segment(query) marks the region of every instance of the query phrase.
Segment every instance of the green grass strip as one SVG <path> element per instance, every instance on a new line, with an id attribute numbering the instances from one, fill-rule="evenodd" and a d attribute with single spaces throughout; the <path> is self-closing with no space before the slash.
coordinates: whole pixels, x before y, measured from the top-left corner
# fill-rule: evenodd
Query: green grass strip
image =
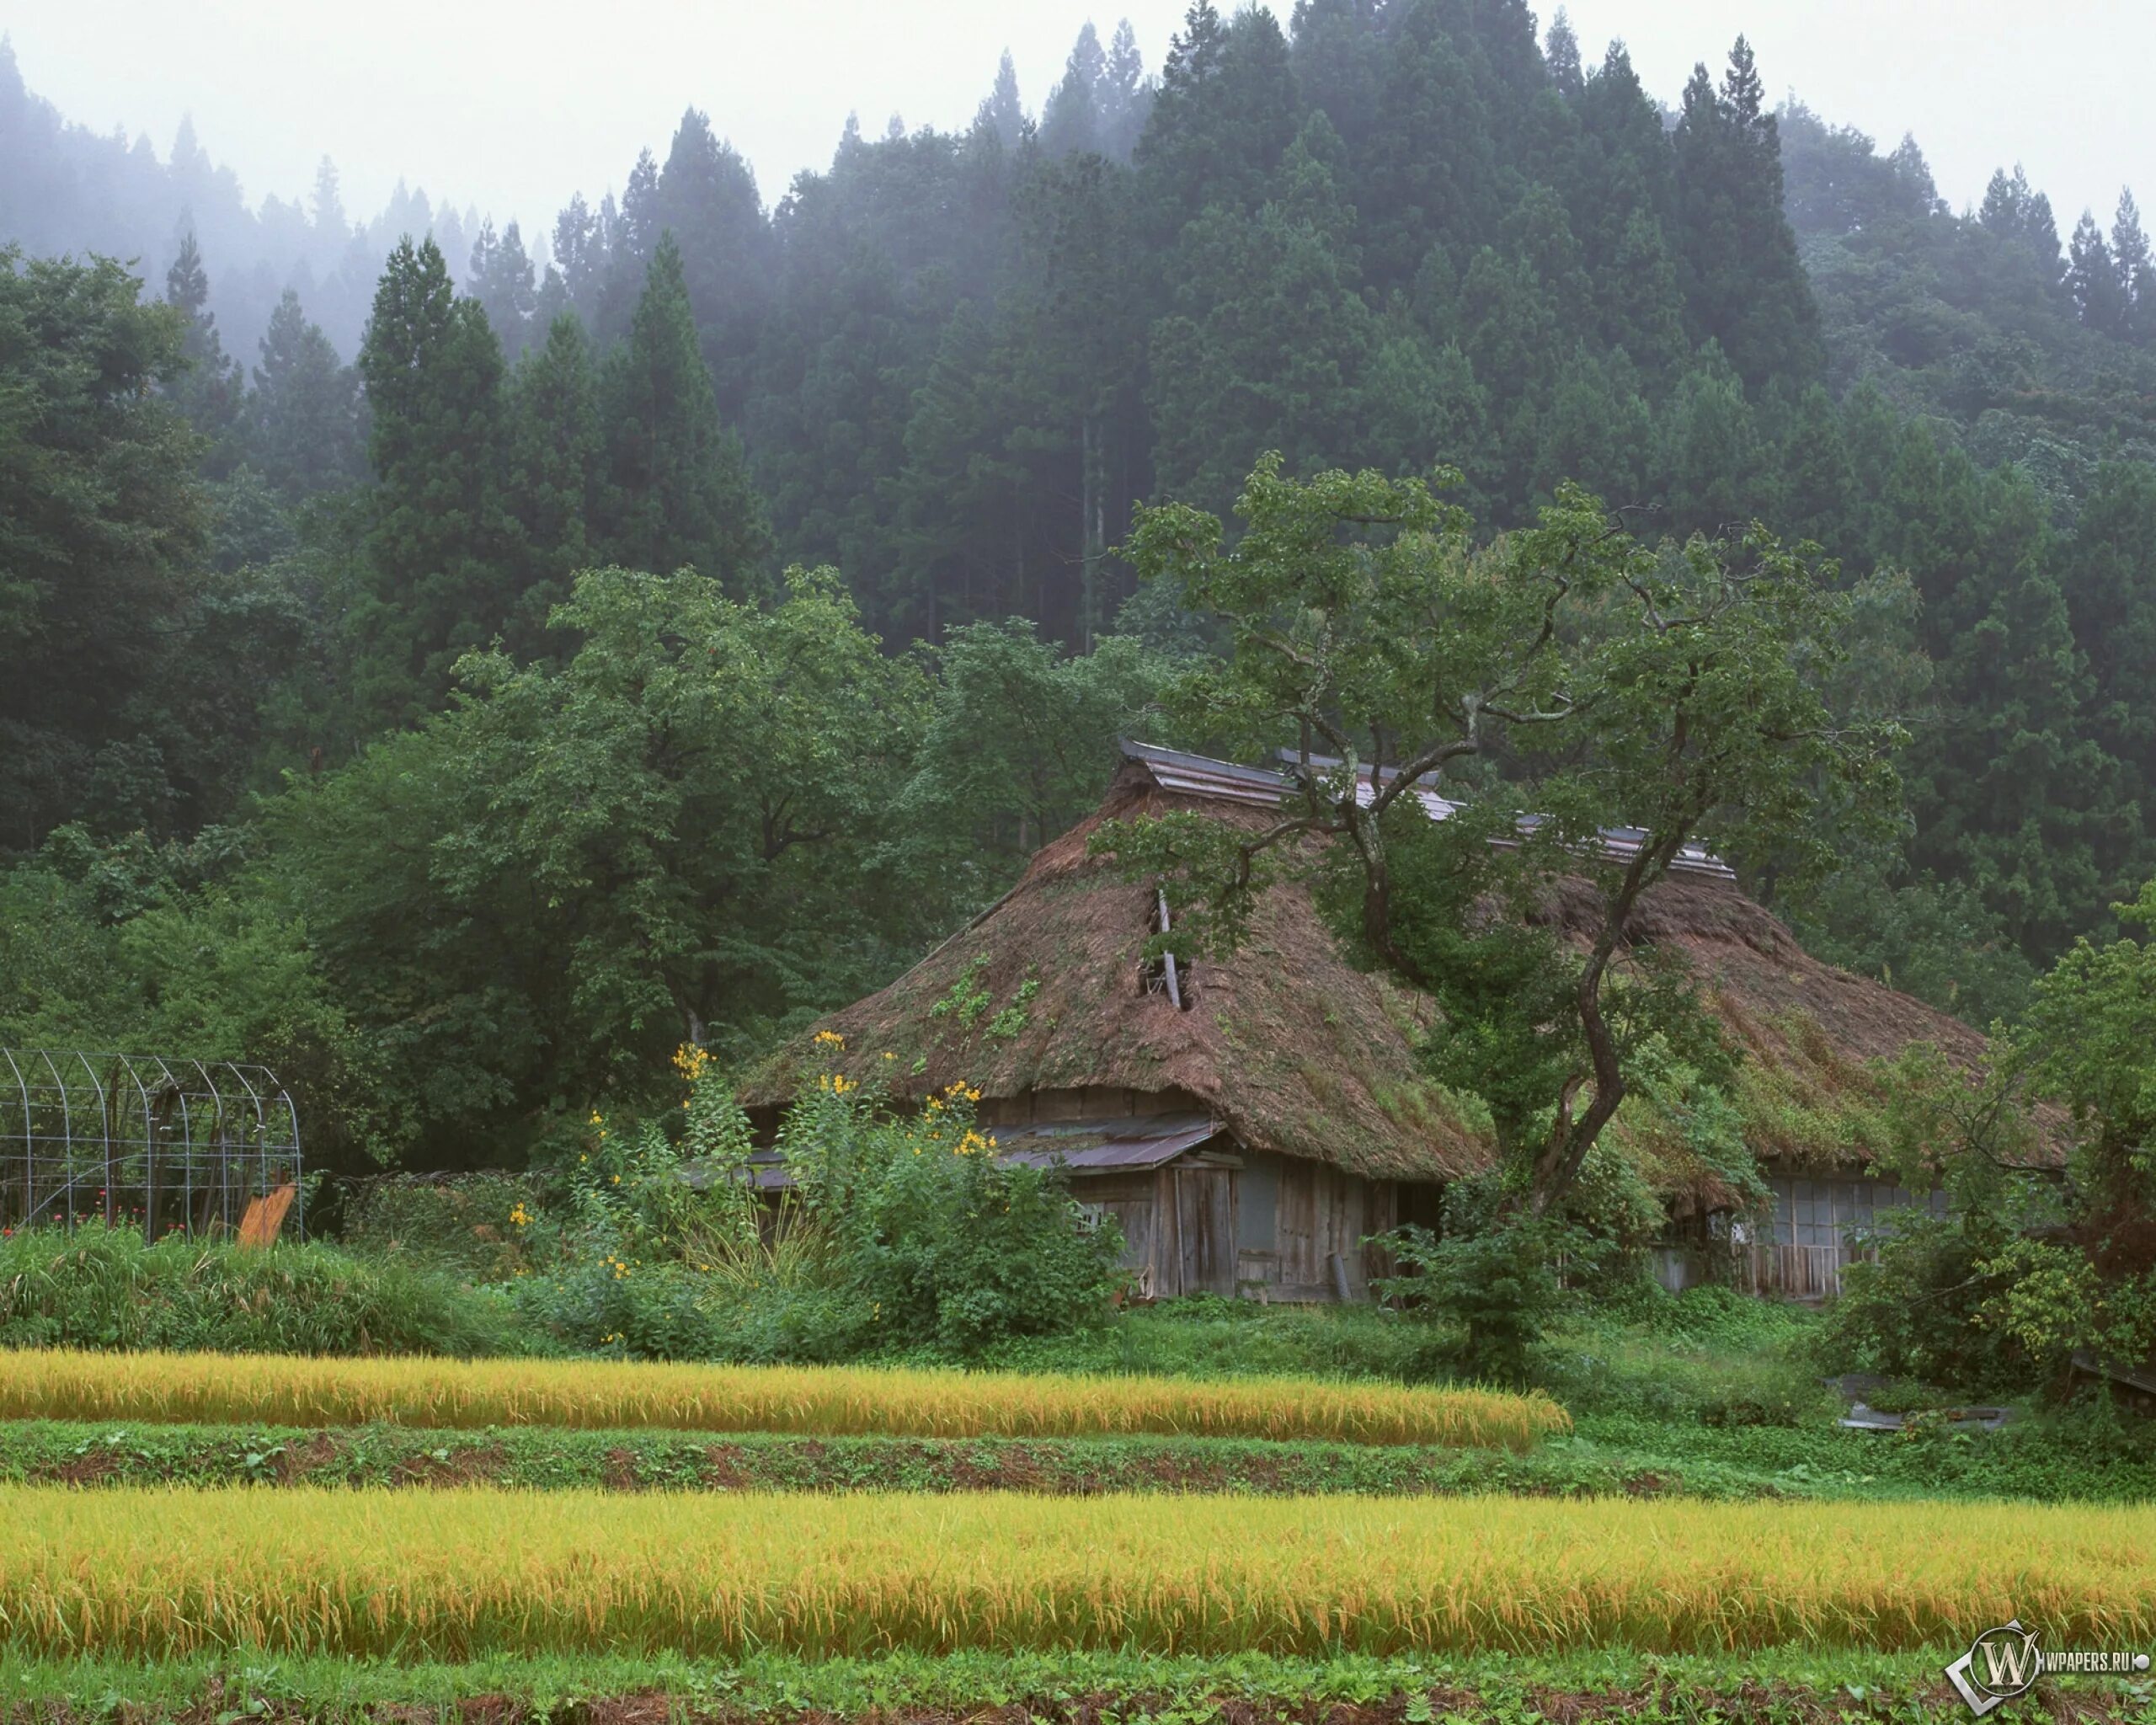
<path id="1" fill-rule="evenodd" d="M 159 1662 L 27 1658 L 0 1650 L 0 1697 L 49 1725 L 124 1717 L 131 1725 L 209 1725 L 302 1719 L 326 1725 L 535 1725 L 551 1721 L 817 1722 L 995 1721 L 1005 1725 L 1305 1725 L 1314 1717 L 1418 1725 L 1525 1725 L 1550 1719 L 1675 1725 L 1737 1719 L 1806 1725 L 1828 1719 L 1937 1722 L 1963 1715 L 1940 1670 L 1956 1650 L 1812 1653 L 1780 1648 L 1735 1655 L 1647 1655 L 1622 1649 L 1524 1656 L 1294 1658 L 1250 1654 L 1219 1658 L 1107 1652 L 1043 1654 L 976 1653 L 811 1661 L 766 1653 L 729 1664 L 670 1657 L 499 1656 L 450 1664 L 288 1656 L 257 1649 Z M 2148 1721 L 2156 1716 L 2147 1680 L 2060 1677 L 1990 1717 L 1998 1721 Z"/>
<path id="2" fill-rule="evenodd" d="M 1291 1495 L 1465 1495 L 1499 1493 L 1582 1497 L 1684 1495 L 1722 1498 L 1785 1495 L 1767 1482 L 1722 1467 L 1643 1466 L 1627 1455 L 1560 1441 L 1530 1452 L 1160 1437 L 1042 1439 L 802 1438 L 757 1433 L 718 1437 L 647 1430 L 597 1432 L 527 1427 L 467 1432 L 380 1425 L 344 1429 L 135 1425 L 37 1421 L 0 1423 L 0 1481 L 106 1487 L 172 1484 L 416 1487 L 483 1484 L 532 1490 L 882 1491 L 925 1493 L 1003 1490 L 1052 1495 L 1136 1493 Z"/>
<path id="3" fill-rule="evenodd" d="M 474 1431 L 378 1425 L 343 1428 L 0 1422 L 0 1481 L 102 1487 L 172 1484 L 410 1487 L 483 1484 L 537 1490 L 1017 1491 L 1051 1496 L 1119 1492 L 1257 1495 L 1474 1495 L 1846 1500 L 2018 1498 L 2045 1502 L 2145 1502 L 2156 1498 L 2156 1481 L 2148 1463 L 2078 1455 L 2036 1431 L 1907 1439 L 1839 1431 L 1721 1430 L 1588 1418 L 1576 1433 L 1526 1452 L 1203 1438 L 915 1439 L 507 1427 Z"/>

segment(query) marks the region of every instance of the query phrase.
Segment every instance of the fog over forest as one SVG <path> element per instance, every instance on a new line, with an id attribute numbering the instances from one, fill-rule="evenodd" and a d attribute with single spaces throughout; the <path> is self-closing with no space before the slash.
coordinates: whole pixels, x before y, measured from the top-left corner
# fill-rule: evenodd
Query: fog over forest
<path id="1" fill-rule="evenodd" d="M 112 1026 L 151 1039 L 188 998 L 237 1045 L 261 1003 L 158 980 L 205 918 L 288 978 L 276 1031 L 318 1087 L 392 1083 L 402 1112 L 366 1130 L 439 1151 L 649 1064 L 683 1033 L 744 1051 L 889 978 L 1007 886 L 1028 851 L 1091 808 L 1118 733 L 1205 744 L 1167 717 L 1161 692 L 1220 644 L 1216 625 L 1137 577 L 1133 509 L 1171 502 L 1224 513 L 1268 451 L 1297 478 L 1340 467 L 1405 481 L 1437 470 L 1485 540 L 1585 487 L 1650 542 L 1740 538 L 1751 521 L 1819 548 L 1854 614 L 1849 677 L 1908 719 L 1899 827 L 1849 841 L 1834 882 L 1784 904 L 1774 858 L 1746 859 L 1746 879 L 1824 955 L 1978 1023 L 2020 1004 L 2032 980 L 2156 868 L 2156 725 L 2143 686 L 2156 618 L 2156 265 L 2132 193 L 2084 217 L 2002 159 L 1972 208 L 1944 199 L 1916 139 L 1869 137 L 1786 100 L 1742 37 L 1699 42 L 1700 68 L 1668 105 L 1628 58 L 1513 0 L 1303 0 L 1290 17 L 1195 3 L 1163 60 L 1124 26 L 1085 27 L 1054 88 L 1030 97 L 1007 61 L 963 127 L 847 126 L 825 169 L 760 186 L 714 115 L 691 108 L 595 201 L 571 196 L 547 225 L 494 224 L 474 188 L 405 189 L 382 211 L 352 209 L 326 160 L 309 198 L 250 200 L 189 126 L 167 147 L 84 131 L 39 98 L 0 50 L 0 233 L 14 248 L 0 348 L 68 444 L 0 423 L 0 473 L 37 506 L 8 531 L 0 629 L 39 652 L 40 676 L 0 690 L 0 850 L 43 927 L 75 929 L 77 959 L 0 964 L 0 1032 L 21 1039 Z M 782 729 L 787 793 L 632 740 L 670 733 L 609 669 L 692 638 L 749 660 L 814 646 L 808 686 L 773 681 L 730 724 Z M 544 814 L 563 792 L 524 744 L 574 721 L 595 752 L 579 769 L 626 798 L 603 830 Z M 690 576 L 665 599 L 583 574 L 607 568 Z M 105 477 L 70 490 L 39 478 L 80 460 Z"/>

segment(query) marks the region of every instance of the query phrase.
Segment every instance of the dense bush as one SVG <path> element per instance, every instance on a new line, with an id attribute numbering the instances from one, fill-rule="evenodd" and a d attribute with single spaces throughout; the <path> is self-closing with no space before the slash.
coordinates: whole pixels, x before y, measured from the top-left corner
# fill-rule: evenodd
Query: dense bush
<path id="1" fill-rule="evenodd" d="M 351 1250 L 370 1256 L 396 1258 L 482 1283 L 510 1280 L 524 1262 L 518 1214 L 530 1215 L 538 1201 L 539 1182 L 527 1175 L 490 1170 L 430 1176 L 383 1176 L 353 1183 L 344 1200 L 339 1237 Z"/>
<path id="2" fill-rule="evenodd" d="M 1818 1314 L 1792 1305 L 1743 1296 L 1721 1287 L 1700 1287 L 1674 1296 L 1656 1287 L 1615 1308 L 1576 1306 L 1562 1313 L 1532 1352 L 1529 1376 L 1573 1412 L 1639 1419 L 1679 1428 L 1795 1427 L 1826 1424 L 1840 1412 L 1840 1402 L 1821 1381 L 1810 1348 L 1819 1327 Z"/>
<path id="3" fill-rule="evenodd" d="M 1055 1173 L 1001 1161 L 973 1118 L 977 1093 L 958 1087 L 905 1114 L 839 1075 L 827 1072 L 788 1111 L 777 1144 L 793 1186 L 776 1205 L 754 1194 L 744 1176 L 751 1146 L 746 1120 L 699 1051 L 685 1050 L 680 1060 L 689 1085 L 682 1135 L 675 1140 L 653 1121 L 617 1133 L 598 1112 L 551 1206 L 516 1226 L 532 1268 L 513 1284 L 517 1306 L 566 1343 L 645 1357 L 814 1362 L 912 1353 L 965 1359 L 1014 1338 L 1059 1333 L 1107 1311 L 1120 1245 L 1112 1229 L 1089 1229 Z"/>
<path id="4" fill-rule="evenodd" d="M 1844 1272 L 1844 1290 L 1818 1332 L 1812 1354 L 1822 1369 L 1834 1371 L 1862 1370 L 1889 1377 L 1961 1385 L 1976 1391 L 2026 1386 L 2032 1375 L 2030 1360 L 2005 1333 L 1981 1322 L 1982 1310 L 1995 1281 L 1983 1268 L 1989 1250 L 2003 1243 L 1991 1231 L 1972 1227 L 1966 1218 L 1913 1214 L 1897 1218 L 1896 1228 L 1877 1239 L 1876 1262 L 1851 1263 Z"/>
<path id="5" fill-rule="evenodd" d="M 441 1276 L 395 1263 L 365 1259 L 318 1242 L 258 1249 L 173 1237 L 147 1246 L 137 1234 L 91 1222 L 73 1232 L 36 1229 L 0 1239 L 0 1346 L 336 1354 L 414 1354 L 465 1355 L 526 1351 L 515 1316 L 499 1295 L 459 1286 Z"/>

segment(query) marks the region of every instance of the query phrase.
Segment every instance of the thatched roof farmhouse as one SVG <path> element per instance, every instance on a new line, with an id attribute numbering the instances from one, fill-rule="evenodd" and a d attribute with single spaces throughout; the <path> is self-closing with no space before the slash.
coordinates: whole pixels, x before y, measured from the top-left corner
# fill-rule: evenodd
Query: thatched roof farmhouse
<path id="1" fill-rule="evenodd" d="M 1159 1295 L 1203 1290 L 1290 1300 L 1360 1297 L 1377 1263 L 1361 1240 L 1405 1220 L 1434 1221 L 1443 1183 L 1486 1165 L 1491 1146 L 1471 1113 L 1419 1076 L 1412 1049 L 1432 1009 L 1422 997 L 1349 963 L 1305 889 L 1289 884 L 1269 889 L 1235 954 L 1186 967 L 1171 996 L 1142 949 L 1159 925 L 1156 893 L 1087 850 L 1102 822 L 1187 809 L 1247 825 L 1268 820 L 1284 785 L 1278 773 L 1129 744 L 1100 810 L 1042 849 L 1009 894 L 889 986 L 819 1023 L 845 1039 L 840 1054 L 804 1035 L 751 1075 L 743 1100 L 769 1118 L 812 1072 L 833 1060 L 856 1079 L 881 1078 L 902 1103 L 963 1082 L 981 1091 L 980 1115 L 1005 1154 L 1065 1166 L 1080 1199 L 1118 1218 L 1140 1282 Z M 1770 1172 L 1776 1214 L 1740 1256 L 1762 1289 L 1813 1295 L 1837 1286 L 1850 1229 L 1910 1195 L 1870 1178 L 1877 1060 L 1921 1039 L 1972 1064 L 1983 1039 L 1965 1025 L 1877 982 L 1820 964 L 1711 857 L 1694 851 L 1640 906 L 1634 937 L 1678 948 L 1745 1055 L 1739 1087 L 1749 1141 Z M 1625 1115 L 1620 1128 L 1696 1245 L 1729 1195 L 1648 1119 Z M 1558 893 L 1550 916 L 1584 910 L 1584 896 Z M 1689 1274 L 1685 1253 L 1665 1257 L 1668 1279 Z"/>

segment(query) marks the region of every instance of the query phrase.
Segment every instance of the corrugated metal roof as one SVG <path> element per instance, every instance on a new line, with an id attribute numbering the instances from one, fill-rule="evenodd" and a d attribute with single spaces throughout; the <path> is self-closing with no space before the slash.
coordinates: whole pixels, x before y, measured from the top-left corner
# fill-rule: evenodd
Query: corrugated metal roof
<path id="1" fill-rule="evenodd" d="M 1221 761 L 1125 740 L 1120 744 L 1124 757 L 1144 764 L 1164 791 L 1268 807 L 1278 804 L 1292 782 L 1287 773 Z M 1733 884 L 1737 878 L 1732 868 L 1700 845 L 1684 846 L 1669 865 L 1669 872 Z M 1630 862 L 1646 835 L 1633 826 L 1604 829 L 1600 836 L 1605 853 L 1615 862 Z M 1443 797 L 1431 785 L 1419 784 L 1413 793 L 1426 814 L 1435 821 L 1449 818 L 1460 805 Z M 1357 788 L 1357 801 L 1366 807 L 1376 794 L 1366 770 Z M 1337 759 L 1313 756 L 1309 761 L 1315 768 L 1338 766 Z M 1531 831 L 1540 818 L 1529 815 L 1519 823 Z M 1390 782 L 1396 772 L 1390 768 L 1380 772 L 1380 782 Z M 1283 751 L 1283 761 L 1297 761 L 1301 757 Z"/>
<path id="2" fill-rule="evenodd" d="M 998 1157 L 1033 1167 L 1063 1166 L 1072 1169 L 1149 1168 L 1158 1167 L 1222 1134 L 1221 1124 L 1206 1116 L 1174 1115 L 1048 1124 L 1026 1127 L 991 1129 Z"/>
<path id="3" fill-rule="evenodd" d="M 1284 782 L 1279 773 L 1126 740 L 1120 745 L 1126 757 L 1143 762 L 1164 790 L 1260 806 L 1273 806 L 1279 801 Z"/>
<path id="4" fill-rule="evenodd" d="M 1207 1116 L 1183 1114 L 1047 1123 L 1027 1126 L 987 1129 L 999 1158 L 1035 1167 L 1061 1166 L 1075 1170 L 1145 1169 L 1158 1167 L 1224 1133 L 1223 1124 Z M 753 1151 L 735 1178 L 754 1190 L 768 1192 L 791 1188 L 793 1180 L 777 1150 L 766 1146 Z M 707 1189 L 720 1178 L 710 1163 L 696 1160 L 682 1165 L 679 1178 L 693 1189 Z"/>

